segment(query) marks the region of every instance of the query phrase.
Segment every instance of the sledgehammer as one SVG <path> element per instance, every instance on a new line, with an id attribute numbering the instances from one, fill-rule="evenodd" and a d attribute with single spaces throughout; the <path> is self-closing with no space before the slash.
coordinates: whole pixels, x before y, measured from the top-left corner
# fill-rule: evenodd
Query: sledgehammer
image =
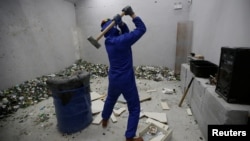
<path id="1" fill-rule="evenodd" d="M 111 23 L 112 24 L 108 24 L 110 25 L 104 29 L 96 38 L 91 37 L 93 36 L 88 37 L 88 39 L 92 45 L 94 45 L 98 50 L 101 46 L 98 42 L 103 36 L 103 35 L 109 31 L 115 24 L 115 23 L 114 19 Z M 125 14 L 123 11 L 120 15 L 121 17 L 125 15 Z"/>

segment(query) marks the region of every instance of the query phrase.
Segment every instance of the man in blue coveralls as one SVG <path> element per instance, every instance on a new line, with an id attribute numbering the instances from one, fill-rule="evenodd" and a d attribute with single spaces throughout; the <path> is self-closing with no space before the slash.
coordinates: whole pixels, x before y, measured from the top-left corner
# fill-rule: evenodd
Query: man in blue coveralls
<path id="1" fill-rule="evenodd" d="M 114 106 L 119 96 L 123 93 L 123 96 L 127 102 L 128 109 L 129 113 L 127 124 L 127 128 L 125 133 L 126 141 L 144 141 L 141 137 L 135 139 L 138 124 L 139 120 L 140 110 L 140 104 L 138 92 L 135 80 L 133 65 L 132 50 L 131 46 L 143 36 L 146 31 L 146 28 L 144 23 L 140 17 L 136 16 L 134 12 L 130 6 L 127 6 L 121 10 L 126 14 L 130 16 L 136 28 L 130 32 L 128 26 L 122 21 L 121 17 L 118 13 L 113 19 L 115 22 L 115 26 L 113 27 L 104 35 L 105 39 L 105 45 L 109 60 L 110 67 L 108 75 L 109 79 L 108 94 L 104 106 L 102 114 L 102 125 L 104 128 L 107 127 L 108 121 L 113 111 Z M 104 20 L 101 25 L 103 31 L 113 20 Z"/>

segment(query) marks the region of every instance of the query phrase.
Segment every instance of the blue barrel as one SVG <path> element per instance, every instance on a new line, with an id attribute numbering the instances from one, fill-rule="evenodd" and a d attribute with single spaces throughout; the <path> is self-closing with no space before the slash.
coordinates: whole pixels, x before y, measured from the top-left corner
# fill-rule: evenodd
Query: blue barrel
<path id="1" fill-rule="evenodd" d="M 59 78 L 59 77 L 47 80 L 47 84 L 52 93 L 55 109 L 57 121 L 57 126 L 60 132 L 69 134 L 83 130 L 85 128 L 90 125 L 93 119 L 92 116 L 91 106 L 90 89 L 90 82 L 89 84 L 90 76 L 88 72 L 82 71 L 83 72 L 78 72 L 76 75 L 65 78 Z"/>

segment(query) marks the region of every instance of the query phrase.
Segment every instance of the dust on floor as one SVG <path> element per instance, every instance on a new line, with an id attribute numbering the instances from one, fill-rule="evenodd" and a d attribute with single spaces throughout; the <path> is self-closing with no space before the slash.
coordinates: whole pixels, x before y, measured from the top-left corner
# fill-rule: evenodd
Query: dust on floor
<path id="1" fill-rule="evenodd" d="M 50 98 L 32 106 L 30 106 L 24 109 L 20 109 L 11 116 L 0 121 L 0 137 L 1 141 L 112 141 L 125 140 L 124 135 L 128 116 L 128 112 L 127 110 L 115 118 L 118 120 L 114 124 L 111 120 L 108 126 L 105 130 L 99 125 L 91 124 L 86 128 L 81 131 L 69 135 L 60 133 L 57 129 L 57 123 L 54 104 L 53 103 L 53 99 L 51 96 Z M 149 95 L 152 99 L 143 101 L 141 103 L 142 112 L 153 112 L 166 113 L 167 120 L 167 124 L 173 131 L 171 141 L 201 141 L 205 140 L 202 135 L 194 117 L 187 110 L 189 107 L 185 101 L 185 98 L 181 108 L 178 105 L 182 97 L 182 93 L 180 87 L 180 81 L 155 81 L 151 80 L 137 79 L 137 85 L 140 96 L 143 95 Z M 100 94 L 106 94 L 107 91 L 108 81 L 107 77 L 97 77 L 91 79 L 91 91 L 94 91 Z M 147 117 L 143 116 L 139 122 L 138 133 L 147 127 L 149 123 L 146 123 Z M 165 110 L 162 108 L 161 101 L 167 102 L 169 109 Z M 175 89 L 175 93 L 167 94 L 163 92 L 167 89 Z M 119 106 L 126 107 L 126 104 L 120 103 Z M 94 120 L 97 115 L 93 115 Z"/>

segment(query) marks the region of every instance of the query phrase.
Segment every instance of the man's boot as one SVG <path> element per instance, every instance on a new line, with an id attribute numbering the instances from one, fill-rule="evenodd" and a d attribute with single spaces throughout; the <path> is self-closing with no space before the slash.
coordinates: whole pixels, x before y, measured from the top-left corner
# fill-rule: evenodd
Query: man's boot
<path id="1" fill-rule="evenodd" d="M 102 127 L 105 128 L 106 128 L 108 124 L 108 120 L 102 119 Z"/>
<path id="2" fill-rule="evenodd" d="M 127 141 L 144 141 L 142 137 L 137 137 L 139 138 L 131 138 L 125 140 Z"/>

